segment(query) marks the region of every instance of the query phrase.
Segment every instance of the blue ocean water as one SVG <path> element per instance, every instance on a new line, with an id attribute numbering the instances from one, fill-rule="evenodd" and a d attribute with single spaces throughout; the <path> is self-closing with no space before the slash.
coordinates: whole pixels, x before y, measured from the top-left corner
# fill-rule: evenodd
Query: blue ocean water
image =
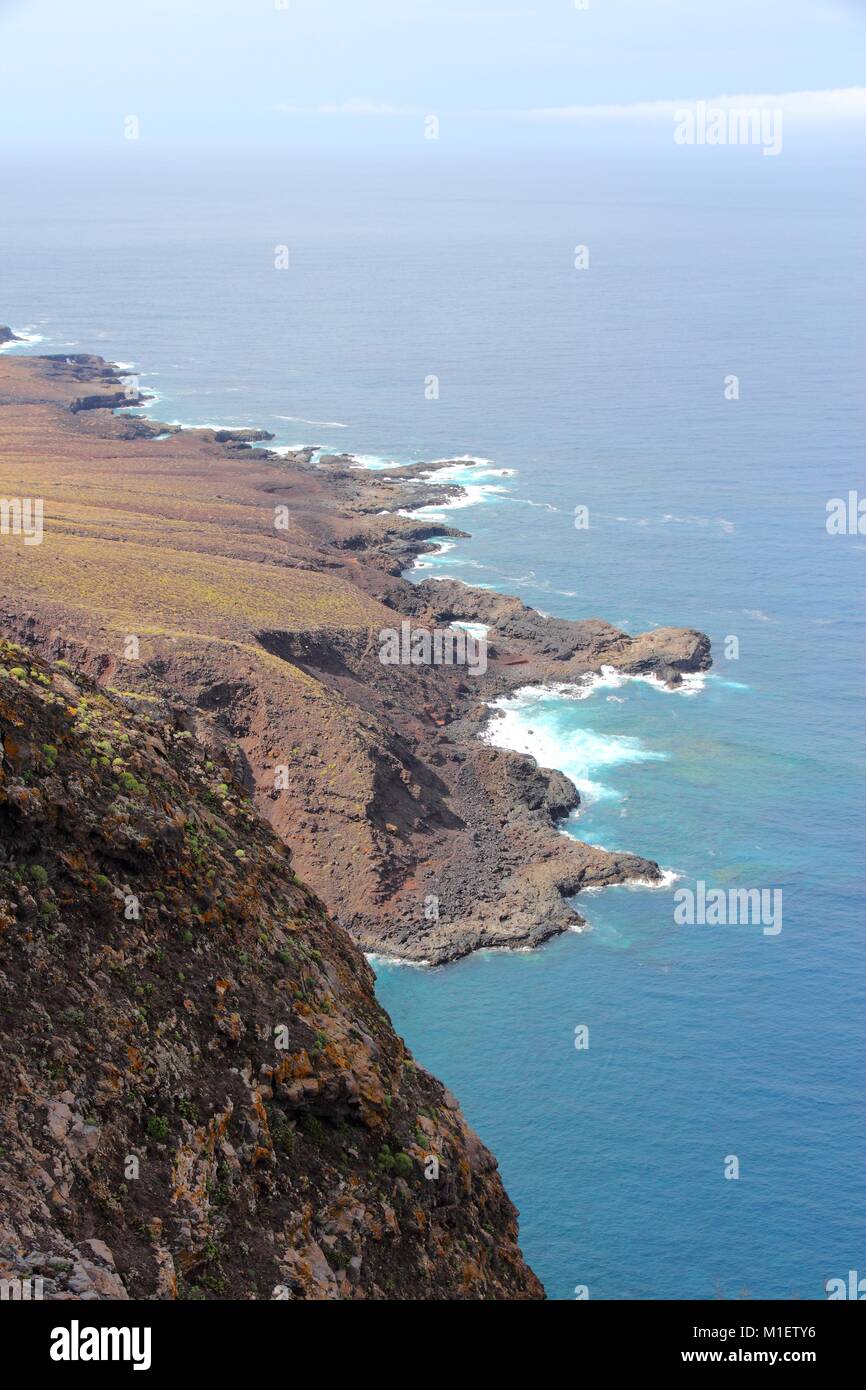
<path id="1" fill-rule="evenodd" d="M 138 151 L 128 167 L 3 169 L 1 319 L 42 338 L 17 351 L 93 350 L 138 366 L 161 419 L 272 427 L 280 440 L 403 460 L 471 455 L 490 460 L 469 504 L 450 518 L 471 533 L 421 570 L 505 589 L 557 616 L 602 616 L 632 632 L 667 623 L 697 626 L 711 635 L 717 665 L 702 689 L 675 695 L 643 683 L 601 684 L 585 699 L 551 691 L 518 696 L 503 722 L 514 742 L 575 776 L 585 801 L 569 830 L 596 843 L 646 854 L 681 877 L 664 889 L 620 888 L 579 899 L 592 931 L 563 936 L 536 953 L 485 954 L 437 971 L 379 964 L 378 993 L 418 1058 L 450 1085 L 498 1159 L 520 1213 L 523 1249 L 555 1299 L 586 1285 L 592 1298 L 822 1297 L 826 1279 L 866 1268 L 863 1105 L 864 536 L 827 536 L 826 501 L 863 485 L 864 271 L 861 198 L 846 168 L 730 150 L 712 164 L 620 152 L 507 162 L 461 159 L 361 165 L 288 157 L 276 167 L 176 168 Z M 675 925 L 674 889 L 696 884 L 782 889 L 784 927 Z M 575 270 L 574 245 L 590 247 L 590 269 Z M 289 270 L 274 269 L 275 247 L 289 247 Z M 724 398 L 728 375 L 739 377 L 739 400 Z M 574 1048 L 577 1026 L 589 1027 L 589 1049 Z M 723 1177 L 729 1155 L 739 1158 L 739 1180 Z M 576 506 L 588 507 L 589 528 L 574 527 Z"/>

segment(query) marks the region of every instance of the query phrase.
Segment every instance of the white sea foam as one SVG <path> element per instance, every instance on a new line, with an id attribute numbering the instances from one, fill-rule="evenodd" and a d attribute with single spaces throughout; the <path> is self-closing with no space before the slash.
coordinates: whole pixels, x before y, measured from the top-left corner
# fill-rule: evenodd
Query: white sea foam
<path id="1" fill-rule="evenodd" d="M 351 466 L 372 471 L 380 471 L 402 466 L 399 460 L 375 454 L 360 454 L 352 453 L 347 456 L 351 459 Z"/>
<path id="2" fill-rule="evenodd" d="M 707 675 L 708 680 L 725 687 L 731 689 L 747 691 L 752 689 L 749 685 L 743 682 L 736 681 L 723 677 L 717 673 L 713 672 Z"/>
<path id="3" fill-rule="evenodd" d="M 466 458 L 460 459 L 434 461 L 435 465 L 419 474 L 424 481 L 442 483 L 467 481 L 471 483 L 479 478 L 509 476 L 514 476 L 514 471 L 491 467 L 491 460 Z"/>
<path id="4" fill-rule="evenodd" d="M 121 415 L 126 414 L 133 414 L 137 416 L 145 412 L 162 399 L 162 395 L 151 388 L 146 388 L 139 393 L 143 396 L 142 404 L 117 407 L 114 413 Z M 177 425 L 181 422 L 164 422 Z M 191 426 L 183 426 L 183 428 L 194 428 Z"/>
<path id="5" fill-rule="evenodd" d="M 0 348 L 0 353 L 5 353 L 24 348 L 31 345 L 45 341 L 44 335 L 22 329 L 18 330 L 14 329 L 12 330 L 16 335 L 16 340 L 3 344 Z"/>
<path id="6" fill-rule="evenodd" d="M 348 428 L 349 426 L 343 422 L 333 421 L 324 421 L 289 415 L 277 415 L 275 418 L 292 422 L 309 424 L 315 426 L 325 428 Z"/>
<path id="7" fill-rule="evenodd" d="M 412 510 L 406 509 L 399 509 L 397 514 L 414 520 L 439 520 L 445 512 L 459 510 L 478 505 L 490 496 L 503 493 L 506 489 L 496 485 L 461 482 L 462 492 L 456 496 Z M 441 474 L 437 476 L 436 481 L 443 481 Z"/>
<path id="8" fill-rule="evenodd" d="M 165 422 L 183 430 L 238 431 L 256 427 L 241 423 L 209 422 L 205 421 L 195 422 L 174 420 Z M 261 441 L 263 447 L 271 447 L 267 441 Z M 159 393 L 155 393 L 152 399 L 160 399 Z M 299 445 L 295 447 L 301 448 L 306 446 Z"/>
<path id="9" fill-rule="evenodd" d="M 466 455 L 460 456 L 450 455 L 440 459 L 432 460 L 433 463 L 437 464 L 449 463 L 478 466 L 491 464 L 492 460 L 483 456 Z"/>
<path id="10" fill-rule="evenodd" d="M 500 485 L 478 482 L 479 478 L 516 476 L 516 470 L 491 467 L 491 460 L 477 456 L 465 455 L 435 461 L 414 479 L 403 479 L 407 487 L 415 486 L 418 480 L 437 485 L 458 484 L 463 491 L 457 496 L 414 509 L 398 509 L 394 514 L 414 520 L 441 520 L 444 513 L 477 505 L 493 494 L 503 494 L 508 490 Z M 376 471 L 408 466 L 412 460 L 403 461 L 378 454 L 349 454 L 351 466 Z M 423 561 L 418 567 L 426 567 Z"/>
<path id="11" fill-rule="evenodd" d="M 632 682 L 645 684 L 662 693 L 694 696 L 704 689 L 708 676 L 706 672 L 683 673 L 681 685 L 670 686 L 653 674 L 635 674 L 623 672 L 609 665 L 603 665 L 598 672 L 591 673 L 574 683 L 553 683 L 548 689 L 566 698 L 581 700 L 586 699 L 603 689 L 618 689 Z"/>
<path id="12" fill-rule="evenodd" d="M 535 508 L 543 509 L 549 512 L 558 513 L 562 509 L 550 503 L 537 501 L 528 498 L 512 497 L 509 500 Z"/>
<path id="13" fill-rule="evenodd" d="M 708 676 L 706 672 L 682 673 L 681 683 L 675 686 L 668 685 L 655 675 L 629 675 L 625 679 L 646 684 L 663 693 L 687 696 L 693 696 L 702 692 L 706 685 Z"/>
<path id="14" fill-rule="evenodd" d="M 663 759 L 666 755 L 646 748 L 638 738 L 622 735 L 603 735 L 586 728 L 575 728 L 564 715 L 559 697 L 575 687 L 529 687 L 521 687 L 511 696 L 493 701 L 491 708 L 496 712 L 480 738 L 492 746 L 530 754 L 540 766 L 562 770 L 580 791 L 583 800 L 592 801 L 615 799 L 620 794 L 597 778 L 597 772 L 623 764 Z"/>
<path id="15" fill-rule="evenodd" d="M 489 459 L 469 455 L 460 457 L 434 461 L 437 465 L 446 464 L 422 472 L 419 476 L 424 482 L 440 485 L 457 484 L 462 490 L 459 495 L 412 510 L 402 509 L 397 513 L 412 519 L 439 519 L 444 512 L 463 509 L 478 505 L 494 494 L 507 494 L 507 489 L 501 485 L 478 481 L 486 478 L 515 476 L 515 470 L 504 469 L 492 467 Z"/>
<path id="16" fill-rule="evenodd" d="M 446 540 L 436 540 L 430 542 L 436 546 L 435 551 L 426 551 L 415 559 L 412 569 L 429 569 L 447 553 L 455 548 L 455 542 Z M 390 514 L 386 511 L 379 514 Z"/>
<path id="17" fill-rule="evenodd" d="M 535 955 L 538 947 L 532 946 L 517 946 L 503 945 L 501 946 L 486 946 L 475 951 L 475 956 L 481 960 L 502 956 L 512 957 L 522 954 Z"/>
<path id="18" fill-rule="evenodd" d="M 629 879 L 621 886 L 630 890 L 640 888 L 661 891 L 669 889 L 676 882 L 682 878 L 682 874 L 672 869 L 661 869 L 661 877 L 659 881 L 654 881 L 642 878 Z"/>
<path id="19" fill-rule="evenodd" d="M 364 952 L 365 958 L 374 968 L 377 963 L 387 965 L 421 969 L 430 968 L 432 964 L 428 959 L 414 960 L 391 956 L 376 952 Z"/>

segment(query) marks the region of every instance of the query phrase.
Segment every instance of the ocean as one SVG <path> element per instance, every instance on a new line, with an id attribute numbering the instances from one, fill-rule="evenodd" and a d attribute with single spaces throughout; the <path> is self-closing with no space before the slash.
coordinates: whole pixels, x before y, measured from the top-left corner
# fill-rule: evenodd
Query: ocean
<path id="1" fill-rule="evenodd" d="M 412 577 L 446 576 L 507 591 L 555 616 L 605 618 L 632 633 L 660 624 L 697 626 L 713 638 L 714 671 L 679 693 L 609 677 L 581 690 L 524 690 L 505 702 L 490 736 L 569 773 L 584 798 L 566 833 L 656 859 L 667 872 L 663 888 L 618 887 L 577 900 L 592 930 L 564 935 L 535 953 L 484 953 L 436 971 L 377 962 L 379 997 L 420 1061 L 446 1082 L 496 1156 L 521 1217 L 521 1244 L 552 1298 L 823 1298 L 825 1281 L 866 1269 L 864 1155 L 864 535 L 828 535 L 826 503 L 866 486 L 862 464 L 865 353 L 862 197 L 847 163 L 793 150 L 768 161 L 753 149 L 514 152 L 511 158 L 395 152 L 377 162 L 296 154 L 207 168 L 142 148 L 75 167 L 3 161 L 1 320 L 31 336 L 17 351 L 94 351 L 132 365 L 162 420 L 272 428 L 279 442 L 355 452 L 369 463 L 466 457 L 467 503 L 445 517 L 472 534 L 426 559 Z M 697 886 L 781 891 L 781 931 L 757 923 L 679 924 L 675 893 Z M 575 268 L 576 246 L 588 248 L 588 268 Z"/>

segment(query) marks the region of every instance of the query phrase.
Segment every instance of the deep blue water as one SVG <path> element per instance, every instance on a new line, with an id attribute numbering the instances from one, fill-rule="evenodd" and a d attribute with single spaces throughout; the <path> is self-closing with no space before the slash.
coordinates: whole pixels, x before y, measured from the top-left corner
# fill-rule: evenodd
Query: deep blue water
<path id="1" fill-rule="evenodd" d="M 781 159 L 755 163 L 744 150 L 710 168 L 665 157 L 552 160 L 364 167 L 286 159 L 281 167 L 166 170 L 137 151 L 141 167 L 3 170 L 1 320 L 42 335 L 34 350 L 94 350 L 140 367 L 161 419 L 273 427 L 282 443 L 308 442 L 399 460 L 477 454 L 514 475 L 479 479 L 498 488 L 452 517 L 472 534 L 425 570 L 509 590 L 553 614 L 604 617 L 634 632 L 661 623 L 696 625 L 713 637 L 716 672 L 697 694 L 670 694 L 640 683 L 600 687 L 588 699 L 524 697 L 507 717 L 516 741 L 575 774 L 587 794 L 573 833 L 653 857 L 688 884 L 782 889 L 783 931 L 768 937 L 758 925 L 676 926 L 673 890 L 617 889 L 579 901 L 593 930 L 560 938 L 535 954 L 487 954 L 435 971 L 379 964 L 379 995 L 419 1058 L 450 1085 L 501 1163 L 528 1257 L 555 1299 L 585 1283 L 593 1298 L 823 1297 L 824 1280 L 866 1268 L 863 1105 L 864 536 L 827 536 L 826 500 L 866 486 L 862 465 L 864 345 L 862 205 L 846 170 Z M 573 269 L 574 244 L 590 246 L 590 270 Z M 290 270 L 274 270 L 274 246 L 290 246 Z M 740 400 L 724 400 L 723 379 L 738 374 Z M 739 1157 L 740 1180 L 724 1180 L 725 1156 Z M 589 530 L 574 529 L 574 506 L 589 507 Z M 425 400 L 424 379 L 439 377 L 439 400 Z M 578 1024 L 589 1026 L 589 1050 L 573 1046 Z M 739 639 L 738 660 L 722 655 L 729 636 Z"/>

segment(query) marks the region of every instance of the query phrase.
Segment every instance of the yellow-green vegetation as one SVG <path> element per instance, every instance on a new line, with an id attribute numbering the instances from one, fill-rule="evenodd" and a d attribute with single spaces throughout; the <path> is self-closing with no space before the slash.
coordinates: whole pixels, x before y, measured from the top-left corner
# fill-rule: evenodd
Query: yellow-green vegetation
<path id="1" fill-rule="evenodd" d="M 0 496 L 41 496 L 46 511 L 43 543 L 25 546 L 21 538 L 5 536 L 0 545 L 0 588 L 18 604 L 64 610 L 67 628 L 225 638 L 251 643 L 262 629 L 299 632 L 327 627 L 352 630 L 381 625 L 384 610 L 323 558 L 318 529 L 334 504 L 318 499 L 310 481 L 259 455 L 218 445 L 209 431 L 182 431 L 161 442 L 124 437 L 130 422 L 102 410 L 73 415 L 67 407 L 84 392 L 97 395 L 111 386 L 47 367 L 40 359 L 0 359 Z M 289 530 L 274 529 L 274 506 L 288 506 Z"/>
<path id="2" fill-rule="evenodd" d="M 49 530 L 41 547 L 0 547 L 0 564 L 7 586 L 30 601 L 61 599 L 64 606 L 83 610 L 90 620 L 99 616 L 117 630 L 136 633 L 141 629 L 229 635 L 260 628 L 299 630 L 332 627 L 365 629 L 379 618 L 379 607 L 340 577 L 197 552 L 175 550 L 155 537 L 152 547 L 131 542 L 121 545 L 103 538 L 52 534 Z"/>

